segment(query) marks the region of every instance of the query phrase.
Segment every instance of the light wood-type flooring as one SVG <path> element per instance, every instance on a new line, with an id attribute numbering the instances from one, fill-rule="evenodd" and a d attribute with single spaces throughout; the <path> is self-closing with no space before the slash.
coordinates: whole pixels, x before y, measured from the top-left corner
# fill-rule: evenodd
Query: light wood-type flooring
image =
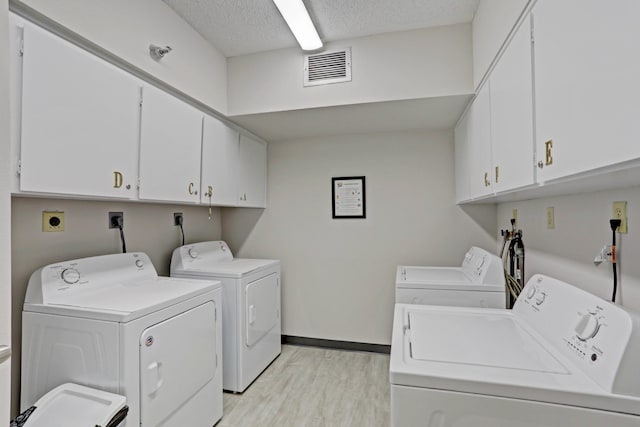
<path id="1" fill-rule="evenodd" d="M 341 426 L 362 427 L 390 426 L 389 355 L 326 349 L 310 347 L 283 345 L 281 354 L 243 394 L 224 393 L 224 415 L 216 427 L 258 427 Z"/>

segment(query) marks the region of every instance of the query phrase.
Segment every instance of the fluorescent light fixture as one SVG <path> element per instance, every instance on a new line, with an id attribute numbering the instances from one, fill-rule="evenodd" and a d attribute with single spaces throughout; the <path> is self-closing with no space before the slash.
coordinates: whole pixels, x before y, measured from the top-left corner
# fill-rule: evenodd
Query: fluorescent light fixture
<path id="1" fill-rule="evenodd" d="M 298 42 L 303 51 L 312 51 L 321 48 L 323 44 L 303 3 L 302 0 L 273 0 Z"/>

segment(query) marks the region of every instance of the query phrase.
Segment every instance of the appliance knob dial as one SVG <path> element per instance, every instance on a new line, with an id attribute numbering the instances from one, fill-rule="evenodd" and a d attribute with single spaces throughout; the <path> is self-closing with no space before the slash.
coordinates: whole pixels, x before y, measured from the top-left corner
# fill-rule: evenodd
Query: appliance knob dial
<path id="1" fill-rule="evenodd" d="M 144 266 L 144 262 L 142 260 L 138 259 L 135 261 L 135 265 L 139 268 L 142 268 Z"/>
<path id="2" fill-rule="evenodd" d="M 61 276 L 62 280 L 66 283 L 69 284 L 73 284 L 77 283 L 80 279 L 80 275 L 79 271 L 73 268 L 67 268 L 62 271 Z"/>
<path id="3" fill-rule="evenodd" d="M 537 290 L 535 286 L 531 286 L 528 290 L 526 294 L 526 298 L 529 299 L 530 299 L 535 295 Z"/>
<path id="4" fill-rule="evenodd" d="M 536 305 L 540 305 L 545 301 L 546 295 L 544 292 L 540 292 L 542 293 L 539 293 L 536 299 Z"/>
<path id="5" fill-rule="evenodd" d="M 585 314 L 581 319 L 575 328 L 576 335 L 579 340 L 584 341 L 588 339 L 592 338 L 599 332 L 600 323 L 596 316 L 592 314 Z"/>
<path id="6" fill-rule="evenodd" d="M 197 258 L 198 256 L 198 252 L 193 248 L 192 248 L 188 250 L 188 253 L 191 258 Z"/>

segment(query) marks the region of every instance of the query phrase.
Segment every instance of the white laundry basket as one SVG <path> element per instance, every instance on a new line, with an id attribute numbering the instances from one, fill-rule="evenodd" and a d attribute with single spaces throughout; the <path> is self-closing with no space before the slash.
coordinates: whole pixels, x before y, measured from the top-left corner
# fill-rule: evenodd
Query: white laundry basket
<path id="1" fill-rule="evenodd" d="M 128 410 L 125 397 L 115 394 L 71 383 L 67 383 L 59 386 L 45 394 L 32 406 L 11 422 L 11 427 L 116 427 L 123 421 L 127 414 Z"/>

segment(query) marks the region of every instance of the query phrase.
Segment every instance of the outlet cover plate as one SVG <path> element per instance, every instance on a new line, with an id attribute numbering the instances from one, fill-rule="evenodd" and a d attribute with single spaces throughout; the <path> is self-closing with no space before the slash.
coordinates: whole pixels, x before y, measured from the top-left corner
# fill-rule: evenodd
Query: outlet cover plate
<path id="1" fill-rule="evenodd" d="M 627 215 L 627 201 L 614 201 L 612 207 L 613 219 L 620 219 L 621 223 L 618 229 L 619 233 L 625 234 L 628 232 Z"/>
<path id="2" fill-rule="evenodd" d="M 64 227 L 65 223 L 64 218 L 64 212 L 60 211 L 43 211 L 42 216 L 42 232 L 60 232 L 64 231 Z"/>
<path id="3" fill-rule="evenodd" d="M 123 227 L 124 225 L 124 219 L 123 212 L 109 212 L 108 215 L 108 227 L 109 229 L 118 228 L 116 225 L 114 225 L 112 218 L 120 216 L 121 218 L 122 216 Z"/>
<path id="4" fill-rule="evenodd" d="M 547 207 L 547 212 L 546 219 L 547 229 L 554 229 L 555 227 L 555 222 L 554 207 Z"/>

